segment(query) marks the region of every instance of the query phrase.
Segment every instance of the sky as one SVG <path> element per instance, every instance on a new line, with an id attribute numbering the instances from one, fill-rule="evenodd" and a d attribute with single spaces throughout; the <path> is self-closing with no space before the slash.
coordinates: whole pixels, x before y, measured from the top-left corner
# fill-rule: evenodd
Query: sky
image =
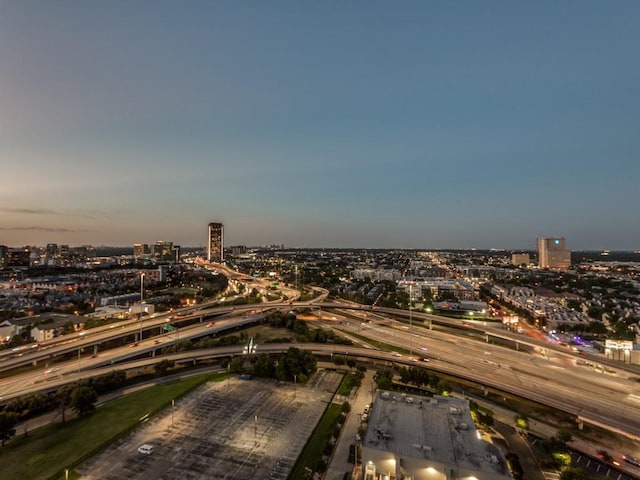
<path id="1" fill-rule="evenodd" d="M 0 244 L 10 246 L 56 244 L 125 246 L 162 240 L 186 246 L 205 245 L 209 221 L 225 223 L 225 245 L 283 244 L 289 247 L 436 248 L 484 248 L 535 249 L 535 237 L 566 237 L 568 249 L 640 250 L 639 176 L 640 171 L 640 2 L 632 1 L 400 1 L 162 1 L 0 0 Z"/>

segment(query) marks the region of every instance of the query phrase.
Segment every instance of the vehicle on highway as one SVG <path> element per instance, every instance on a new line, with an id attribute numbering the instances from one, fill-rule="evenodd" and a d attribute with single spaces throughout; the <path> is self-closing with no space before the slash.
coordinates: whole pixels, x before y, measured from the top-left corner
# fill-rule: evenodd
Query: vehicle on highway
<path id="1" fill-rule="evenodd" d="M 640 460 L 633 456 L 626 454 L 623 455 L 623 460 L 628 463 L 632 464 L 632 465 L 640 467 Z"/>
<path id="2" fill-rule="evenodd" d="M 213 326 L 215 323 L 216 322 L 210 321 L 212 322 L 208 322 L 206 326 L 209 327 Z"/>
<path id="3" fill-rule="evenodd" d="M 135 343 L 132 343 L 128 345 L 130 346 L 128 347 L 132 348 L 137 346 L 139 344 Z"/>
<path id="4" fill-rule="evenodd" d="M 403 356 L 401 354 L 395 351 L 393 351 L 390 353 L 394 356 L 399 357 Z"/>
<path id="5" fill-rule="evenodd" d="M 146 455 L 150 455 L 154 453 L 154 448 L 152 445 L 148 444 L 144 444 L 137 448 L 138 453 Z"/>

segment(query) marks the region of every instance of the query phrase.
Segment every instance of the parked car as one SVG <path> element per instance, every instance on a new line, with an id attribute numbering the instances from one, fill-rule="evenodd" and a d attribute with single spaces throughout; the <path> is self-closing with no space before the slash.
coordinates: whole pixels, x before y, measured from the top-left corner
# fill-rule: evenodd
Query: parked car
<path id="1" fill-rule="evenodd" d="M 146 455 L 150 455 L 154 453 L 154 448 L 152 445 L 148 444 L 144 444 L 137 448 L 138 453 Z"/>

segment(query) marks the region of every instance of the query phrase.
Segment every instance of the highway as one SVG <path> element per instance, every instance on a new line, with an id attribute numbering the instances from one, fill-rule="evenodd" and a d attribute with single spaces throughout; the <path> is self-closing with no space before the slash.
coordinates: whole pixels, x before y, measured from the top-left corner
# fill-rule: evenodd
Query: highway
<path id="1" fill-rule="evenodd" d="M 322 321 L 323 327 L 331 326 L 339 330 L 353 333 L 407 350 L 412 349 L 413 355 L 393 356 L 394 362 L 409 365 L 419 365 L 500 389 L 573 414 L 596 425 L 606 425 L 633 438 L 640 438 L 640 398 L 639 376 L 622 369 L 596 370 L 579 356 L 561 352 L 550 351 L 545 355 L 513 351 L 495 345 L 414 326 L 410 334 L 404 325 L 395 328 L 345 319 L 341 320 Z M 430 361 L 422 361 L 423 356 Z"/>
<path id="2" fill-rule="evenodd" d="M 593 424 L 605 426 L 640 440 L 640 394 L 638 368 L 619 364 L 596 370 L 587 358 L 572 353 L 565 348 L 543 343 L 533 339 L 516 338 L 508 332 L 488 332 L 490 337 L 499 336 L 529 345 L 536 353 L 525 353 L 462 336 L 452 335 L 413 324 L 411 329 L 405 324 L 383 320 L 365 323 L 325 310 L 340 308 L 354 310 L 354 306 L 333 302 L 322 304 L 323 326 L 362 336 L 414 352 L 412 356 L 383 352 L 368 348 L 304 344 L 296 345 L 322 355 L 343 354 L 382 361 L 424 366 L 433 370 L 462 378 L 563 410 Z M 241 354 L 242 346 L 226 347 L 158 356 L 160 349 L 179 340 L 195 338 L 260 321 L 271 309 L 283 308 L 318 307 L 324 296 L 312 302 L 279 302 L 239 307 L 201 307 L 187 319 L 198 319 L 197 323 L 173 332 L 145 339 L 134 347 L 126 346 L 98 352 L 97 356 L 86 355 L 49 365 L 41 361 L 49 357 L 91 348 L 95 345 L 139 331 L 139 322 L 116 324 L 112 328 L 88 330 L 86 335 L 62 338 L 60 343 L 47 349 L 26 350 L 21 357 L 6 359 L 1 363 L 2 370 L 39 361 L 40 367 L 0 380 L 0 398 L 5 401 L 12 397 L 72 382 L 118 368 L 127 369 L 151 365 L 165 358 L 175 361 L 195 362 L 210 358 Z M 143 330 L 149 331 L 167 322 L 167 317 L 143 319 Z M 258 345 L 258 353 L 285 351 L 290 345 Z M 428 316 L 429 320 L 459 325 L 459 321 Z M 355 308 L 372 319 L 374 315 L 364 307 Z M 205 319 L 209 316 L 219 316 L 212 325 Z M 423 319 L 414 314 L 413 320 L 420 323 Z M 388 312 L 376 310 L 375 315 Z M 428 358 L 429 362 L 421 361 L 420 357 Z"/>

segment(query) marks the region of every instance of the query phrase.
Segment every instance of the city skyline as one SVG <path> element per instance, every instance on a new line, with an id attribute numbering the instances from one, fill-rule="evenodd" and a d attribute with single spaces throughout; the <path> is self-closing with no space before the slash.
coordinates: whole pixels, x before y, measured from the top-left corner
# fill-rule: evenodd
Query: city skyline
<path id="1" fill-rule="evenodd" d="M 4 167 L 0 183 L 0 245 L 83 244 L 125 246 L 164 239 L 185 246 L 206 245 L 208 222 L 225 224 L 225 245 L 283 244 L 289 247 L 467 249 L 535 250 L 537 237 L 565 237 L 570 250 L 640 250 L 640 217 L 633 199 L 640 173 L 640 139 L 636 133 L 640 112 L 640 33 L 633 22 L 640 12 L 637 2 L 561 4 L 546 1 L 531 5 L 493 1 L 463 4 L 404 3 L 394 8 L 383 2 L 320 3 L 202 2 L 115 2 L 95 3 L 23 1 L 0 5 L 0 158 Z"/>

